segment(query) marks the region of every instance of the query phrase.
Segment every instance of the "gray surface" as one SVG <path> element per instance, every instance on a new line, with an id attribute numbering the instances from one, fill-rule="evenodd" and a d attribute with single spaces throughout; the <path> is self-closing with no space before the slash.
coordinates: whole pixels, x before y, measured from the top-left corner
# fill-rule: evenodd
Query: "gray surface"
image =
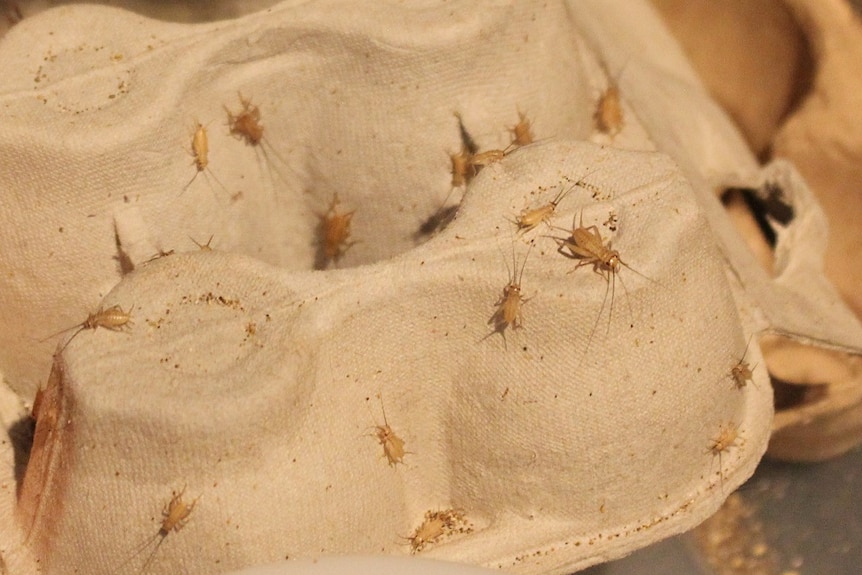
<path id="1" fill-rule="evenodd" d="M 752 519 L 762 524 L 764 538 L 777 557 L 777 565 L 764 573 L 779 575 L 787 574 L 810 575 L 856 575 L 862 572 L 862 448 L 858 448 L 839 458 L 818 464 L 793 464 L 768 461 L 762 462 L 755 475 L 738 491 L 746 505 L 755 512 Z M 659 543 L 620 560 L 581 571 L 584 575 L 717 575 L 699 554 L 692 535 L 686 534 Z"/>

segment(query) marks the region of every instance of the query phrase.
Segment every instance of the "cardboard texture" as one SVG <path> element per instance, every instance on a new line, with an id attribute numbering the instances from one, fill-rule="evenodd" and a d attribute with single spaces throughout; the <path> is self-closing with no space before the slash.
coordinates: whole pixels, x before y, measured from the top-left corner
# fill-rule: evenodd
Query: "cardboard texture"
<path id="1" fill-rule="evenodd" d="M 772 393 L 753 331 L 772 327 L 852 352 L 859 329 L 826 284 L 815 279 L 801 287 L 780 280 L 823 256 L 815 232 L 823 216 L 790 166 L 776 165 L 761 172 L 734 127 L 710 98 L 648 4 L 592 2 L 377 5 L 344 2 L 287 3 L 233 20 L 195 25 L 160 22 L 101 6 L 66 6 L 21 21 L 0 43 L 5 116 L 0 121 L 0 154 L 16 169 L 0 171 L 3 254 L 0 362 L 6 380 L 4 424 L 41 388 L 33 450 L 23 483 L 12 481 L 13 453 L 6 450 L 10 479 L 3 483 L 0 530 L 7 573 L 212 573 L 283 559 L 347 553 L 420 554 L 523 573 L 565 573 L 624 554 L 701 522 L 751 473 L 766 447 L 772 416 Z M 712 191 L 722 178 L 754 183 L 777 177 L 798 214 L 782 237 L 782 275 L 768 279 L 755 266 Z M 614 274 L 578 263 L 561 244 L 582 221 L 627 263 Z M 463 145 L 456 112 L 481 151 L 507 151 L 452 194 L 451 158 Z M 229 134 L 228 115 L 241 111 L 243 98 L 259 106 L 265 138 L 254 147 Z M 603 91 L 618 84 L 624 121 L 617 134 L 596 133 L 593 116 Z M 130 323 L 47 336 L 115 304 L 130 314 Z M 516 234 L 512 219 L 569 189 L 550 220 L 525 234 Z M 512 281 L 520 282 L 522 320 L 493 325 L 499 303 Z M 345 251 L 337 262 L 320 262 L 326 225 L 350 214 L 350 233 L 329 233 Z M 767 301 L 772 297 L 836 317 L 829 325 L 802 321 Z M 531 119 L 537 143 L 508 149 L 519 111 Z M 459 205 L 454 220 L 437 234 L 416 233 L 445 205 Z M 736 387 L 730 371 L 746 361 L 753 378 Z M 200 126 L 207 131 L 207 158 L 202 162 Z"/>
<path id="2" fill-rule="evenodd" d="M 691 57 L 711 91 L 733 114 L 752 145 L 762 156 L 776 158 L 776 167 L 788 159 L 796 169 L 777 168 L 802 198 L 812 191 L 829 222 L 828 231 L 819 209 L 812 211 L 807 233 L 784 244 L 791 249 L 771 249 L 749 213 L 738 213 L 746 243 L 760 255 L 760 264 L 768 269 L 786 263 L 788 252 L 810 252 L 806 262 L 799 260 L 798 269 L 781 279 L 784 288 L 810 290 L 813 282 L 832 292 L 823 282 L 831 283 L 858 318 L 862 308 L 858 287 L 862 275 L 857 255 L 860 243 L 858 220 L 862 207 L 858 191 L 862 176 L 862 145 L 859 122 L 862 22 L 846 0 L 827 1 L 793 0 L 717 5 L 707 1 L 654 0 Z M 841 340 L 858 348 L 858 335 L 848 332 L 852 340 L 823 334 L 845 314 L 841 305 L 826 313 L 815 312 L 802 303 L 776 300 L 772 311 L 787 316 L 776 324 L 775 336 L 763 341 L 767 364 L 776 381 L 778 412 L 768 454 L 781 459 L 815 461 L 839 455 L 862 442 L 862 381 L 858 354 L 833 345 Z M 788 235 L 779 213 L 769 213 L 774 207 L 788 211 L 771 200 L 780 187 L 754 181 L 761 212 L 782 237 Z M 792 323 L 813 320 L 821 324 L 814 332 Z M 795 338 L 787 333 L 808 334 Z"/>
<path id="3" fill-rule="evenodd" d="M 773 153 L 794 162 L 821 203 L 830 223 L 829 239 L 824 251 L 823 271 L 858 317 L 862 312 L 862 300 L 858 288 L 862 275 L 862 264 L 858 255 L 860 245 L 859 216 L 862 212 L 862 195 L 859 191 L 862 180 L 862 141 L 860 137 L 860 120 L 854 111 L 862 104 L 860 70 L 862 66 L 862 22 L 847 4 L 833 0 L 823 3 L 788 1 L 787 6 L 805 33 L 812 51 L 816 69 L 811 89 L 797 112 L 787 119 L 775 137 Z M 784 342 L 785 356 L 808 357 L 808 362 L 786 361 L 790 393 L 805 400 L 787 409 L 776 422 L 776 432 L 771 445 L 771 455 L 787 459 L 808 461 L 824 459 L 843 453 L 862 442 L 862 359 L 857 355 L 837 355 L 825 349 L 803 356 L 793 353 L 793 343 Z"/>

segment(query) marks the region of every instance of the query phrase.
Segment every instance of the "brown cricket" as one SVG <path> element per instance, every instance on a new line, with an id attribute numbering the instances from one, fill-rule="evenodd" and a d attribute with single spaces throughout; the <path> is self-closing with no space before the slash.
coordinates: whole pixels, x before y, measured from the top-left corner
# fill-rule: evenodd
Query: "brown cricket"
<path id="1" fill-rule="evenodd" d="M 329 208 L 326 213 L 320 216 L 320 235 L 323 260 L 319 267 L 324 268 L 331 262 L 337 262 L 355 242 L 350 240 L 351 232 L 351 223 L 355 210 L 349 212 L 341 213 L 336 209 L 340 202 L 337 194 L 335 194 Z"/>
<path id="2" fill-rule="evenodd" d="M 132 326 L 131 316 L 132 308 L 127 312 L 123 310 L 121 306 L 114 305 L 106 309 L 102 308 L 93 313 L 90 313 L 84 321 L 77 325 L 66 328 L 43 339 L 42 342 L 46 341 L 71 330 L 76 329 L 76 330 L 63 345 L 57 353 L 61 353 L 80 332 L 86 329 L 95 330 L 100 327 L 111 331 L 124 331 Z"/>

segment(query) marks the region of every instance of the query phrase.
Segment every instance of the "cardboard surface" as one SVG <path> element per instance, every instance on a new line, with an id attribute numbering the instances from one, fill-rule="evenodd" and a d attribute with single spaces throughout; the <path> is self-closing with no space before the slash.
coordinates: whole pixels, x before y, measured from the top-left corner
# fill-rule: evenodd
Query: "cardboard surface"
<path id="1" fill-rule="evenodd" d="M 0 152 L 20 168 L 0 175 L 5 197 L 0 242 L 9 267 L 2 280 L 2 370 L 16 396 L 27 399 L 43 386 L 35 443 L 9 541 L 30 540 L 2 551 L 10 573 L 31 573 L 33 555 L 48 574 L 78 570 L 211 573 L 291 557 L 349 553 L 421 554 L 524 573 L 563 573 L 620 555 L 697 524 L 752 472 L 766 446 L 772 413 L 770 387 L 750 333 L 767 325 L 759 292 L 710 189 L 717 173 L 757 166 L 726 116 L 709 98 L 649 5 L 585 3 L 388 6 L 319 2 L 288 3 L 234 20 L 192 26 L 161 22 L 103 7 L 67 6 L 16 24 L 0 45 L 6 85 Z M 482 169 L 465 190 L 455 220 L 433 238 L 415 232 L 451 198 L 451 155 L 462 147 L 456 112 L 481 151 L 506 149 L 519 111 L 531 118 L 537 141 Z M 631 266 L 603 276 L 556 251 L 580 217 Z M 322 216 L 352 212 L 350 246 L 337 264 L 316 272 Z M 260 147 L 249 146 L 229 134 L 227 113 L 240 110 L 240 94 L 259 106 L 266 132 Z M 523 260 L 523 329 L 489 326 L 499 299 Z M 113 304 L 132 314 L 126 334 L 98 328 L 36 342 Z M 548 223 L 519 238 L 511 220 L 580 180 Z M 614 135 L 597 133 L 592 122 L 601 93 L 618 83 L 624 122 Z M 426 514 L 453 509 L 465 519 L 440 527 L 446 534 L 417 550 Z M 159 539 L 160 510 L 195 501 L 184 528 Z M 386 424 L 404 441 L 403 463 L 389 465 L 376 434 Z M 755 367 L 753 381 L 737 390 L 729 372 L 744 357 Z M 207 132 L 206 168 L 192 145 L 198 121 Z M 859 326 L 849 323 L 829 327 L 836 341 Z"/>

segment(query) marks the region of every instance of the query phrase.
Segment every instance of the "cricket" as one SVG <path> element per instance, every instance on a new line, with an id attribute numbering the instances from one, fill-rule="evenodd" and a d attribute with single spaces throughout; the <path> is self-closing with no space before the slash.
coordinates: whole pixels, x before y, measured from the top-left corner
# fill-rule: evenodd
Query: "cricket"
<path id="1" fill-rule="evenodd" d="M 126 565 L 152 545 L 155 544 L 142 565 L 140 572 L 145 572 L 152 562 L 161 545 L 169 534 L 179 532 L 186 524 L 197 502 L 199 497 L 188 503 L 183 498 L 185 491 L 185 486 L 181 491 L 172 493 L 172 497 L 162 510 L 162 520 L 158 531 L 141 544 L 114 572 L 119 573 Z"/>
<path id="2" fill-rule="evenodd" d="M 242 93 L 238 93 L 241 108 L 235 113 L 225 105 L 224 108 L 228 118 L 228 126 L 230 135 L 252 147 L 261 154 L 262 158 L 268 169 L 272 169 L 273 165 L 270 159 L 270 154 L 276 158 L 281 165 L 290 167 L 289 165 L 272 145 L 264 133 L 265 129 L 261 119 L 261 112 L 259 106 L 253 104 L 250 98 L 243 97 Z"/>
<path id="3" fill-rule="evenodd" d="M 594 115 L 594 119 L 596 127 L 599 131 L 610 136 L 614 136 L 620 132 L 624 125 L 624 117 L 620 97 L 619 89 L 616 84 L 610 84 L 599 98 Z"/>
<path id="4" fill-rule="evenodd" d="M 133 308 L 126 312 L 118 305 L 114 305 L 108 308 L 101 308 L 95 312 L 88 314 L 87 318 L 79 324 L 61 330 L 41 340 L 43 342 L 63 334 L 72 330 L 76 330 L 62 346 L 57 353 L 62 353 L 72 340 L 81 332 L 87 329 L 94 330 L 101 328 L 116 332 L 128 330 L 132 326 L 131 313 Z"/>
<path id="5" fill-rule="evenodd" d="M 519 120 L 516 124 L 508 129 L 512 136 L 512 144 L 520 147 L 528 145 L 534 142 L 535 138 L 532 129 L 532 123 L 524 113 L 519 110 L 518 112 Z"/>
<path id="6" fill-rule="evenodd" d="M 405 538 L 409 542 L 411 549 L 411 554 L 415 554 L 421 551 L 427 546 L 438 542 L 445 537 L 457 533 L 468 533 L 473 531 L 462 511 L 451 509 L 442 511 L 427 511 L 422 522 L 410 537 Z"/>
<path id="7" fill-rule="evenodd" d="M 327 212 L 319 216 L 319 231 L 320 245 L 316 265 L 316 269 L 325 269 L 331 263 L 337 263 L 349 248 L 357 242 L 350 240 L 351 232 L 351 223 L 355 210 L 347 212 L 340 212 L 337 208 L 340 202 L 336 192 Z"/>
<path id="8" fill-rule="evenodd" d="M 748 382 L 754 383 L 753 376 L 753 370 L 757 366 L 751 367 L 745 360 L 753 335 L 753 333 L 749 338 L 749 339 L 742 357 L 731 369 L 730 374 L 736 389 L 742 389 L 746 386 Z"/>
<path id="9" fill-rule="evenodd" d="M 720 426 L 718 435 L 710 440 L 708 447 L 707 452 L 719 458 L 719 477 L 723 486 L 723 467 L 721 459 L 723 453 L 729 451 L 730 448 L 739 445 L 738 441 L 740 441 L 738 426 L 731 423 L 727 423 Z"/>
<path id="10" fill-rule="evenodd" d="M 405 442 L 392 429 L 388 422 L 381 394 L 376 394 L 380 402 L 384 420 L 384 425 L 377 425 L 375 422 L 375 435 L 378 441 L 383 448 L 384 454 L 390 466 L 394 467 L 399 463 L 403 464 L 403 458 L 408 452 L 404 448 Z"/>
<path id="11" fill-rule="evenodd" d="M 181 193 L 185 192 L 192 184 L 196 179 L 199 174 L 204 173 L 206 178 L 208 173 L 227 194 L 230 195 L 226 188 L 212 170 L 209 166 L 209 140 L 206 127 L 199 122 L 195 122 L 194 134 L 192 139 L 191 148 L 191 154 L 193 158 L 193 164 L 196 169 L 195 173 L 185 186 L 182 189 Z"/>
<path id="12" fill-rule="evenodd" d="M 569 187 L 560 191 L 553 200 L 537 208 L 531 209 L 524 209 L 517 217 L 514 222 L 516 224 L 518 233 L 523 234 L 531 231 L 543 223 L 545 223 L 554 215 L 558 205 L 578 184 L 576 183 Z"/>
<path id="13" fill-rule="evenodd" d="M 566 230 L 570 235 L 566 238 L 552 237 L 558 244 L 558 253 L 566 257 L 578 260 L 576 267 L 566 273 L 572 273 L 581 267 L 591 265 L 594 272 L 603 278 L 606 283 L 606 289 L 599 312 L 590 334 L 584 356 L 586 356 L 607 303 L 609 294 L 611 300 L 607 328 L 609 332 L 613 314 L 613 309 L 615 298 L 615 286 L 617 277 L 623 266 L 652 283 L 661 284 L 639 272 L 623 261 L 619 251 L 613 248 L 611 241 L 605 242 L 596 224 L 585 228 L 583 224 L 583 212 L 581 210 L 579 224 L 575 226 L 574 216 L 571 230 Z M 625 298 L 629 306 L 629 315 L 633 316 L 628 297 Z M 620 276 L 620 282 L 627 295 L 628 291 Z"/>
<path id="14" fill-rule="evenodd" d="M 478 147 L 464 125 L 463 119 L 459 113 L 455 111 L 454 115 L 458 121 L 459 132 L 461 141 L 461 148 L 459 152 L 455 154 L 450 154 L 452 179 L 451 186 L 455 188 L 467 185 L 475 174 L 472 168 L 471 162 L 473 157 L 478 151 Z"/>
<path id="15" fill-rule="evenodd" d="M 606 64 L 602 64 L 608 79 L 608 84 L 597 100 L 593 116 L 595 128 L 600 132 L 613 138 L 625 127 L 625 117 L 621 99 L 621 94 L 618 82 L 625 68 L 624 64 L 612 78 Z"/>
<path id="16" fill-rule="evenodd" d="M 487 323 L 493 326 L 493 331 L 484 337 L 483 340 L 496 333 L 500 333 L 506 346 L 505 330 L 509 327 L 513 330 L 521 328 L 523 324 L 522 306 L 529 300 L 522 296 L 521 286 L 524 270 L 529 256 L 534 244 L 530 242 L 530 247 L 522 263 L 519 274 L 517 267 L 517 263 L 513 241 L 512 252 L 512 269 L 509 273 L 508 283 L 503 289 L 502 294 L 495 304 L 498 307 Z"/>

